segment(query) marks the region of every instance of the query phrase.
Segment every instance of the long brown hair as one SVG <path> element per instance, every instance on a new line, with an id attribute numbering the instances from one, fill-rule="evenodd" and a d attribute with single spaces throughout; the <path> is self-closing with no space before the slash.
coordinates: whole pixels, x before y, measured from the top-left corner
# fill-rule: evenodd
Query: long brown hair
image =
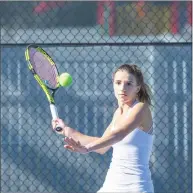
<path id="1" fill-rule="evenodd" d="M 140 89 L 137 95 L 139 101 L 141 102 L 145 102 L 149 104 L 150 106 L 151 104 L 151 91 L 149 87 L 144 81 L 143 75 L 140 69 L 137 65 L 128 64 L 124 64 L 122 65 L 116 69 L 114 73 L 113 74 L 113 80 L 114 78 L 114 77 L 116 73 L 116 72 L 121 71 L 119 70 L 125 71 L 135 76 L 137 83 L 140 87 Z"/>

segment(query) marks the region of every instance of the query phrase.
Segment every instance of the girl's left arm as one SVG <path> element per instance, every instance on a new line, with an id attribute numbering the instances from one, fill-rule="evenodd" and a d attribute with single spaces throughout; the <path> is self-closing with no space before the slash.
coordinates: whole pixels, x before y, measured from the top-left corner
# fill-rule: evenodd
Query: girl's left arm
<path id="1" fill-rule="evenodd" d="M 116 125 L 114 130 L 109 132 L 108 135 L 103 136 L 100 138 L 86 145 L 85 147 L 87 150 L 87 152 L 91 152 L 104 147 L 110 146 L 122 140 L 122 139 L 136 128 L 139 126 L 140 126 L 144 119 L 146 113 L 145 113 L 147 108 L 147 104 L 142 103 L 138 103 L 131 109 L 130 114 L 128 118 L 122 118 L 119 120 L 117 120 Z"/>

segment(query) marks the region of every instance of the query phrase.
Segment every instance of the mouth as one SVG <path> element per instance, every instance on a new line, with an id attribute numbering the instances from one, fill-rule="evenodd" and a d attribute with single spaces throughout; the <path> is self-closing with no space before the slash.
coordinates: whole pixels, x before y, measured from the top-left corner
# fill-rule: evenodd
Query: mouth
<path id="1" fill-rule="evenodd" d="M 120 96 L 127 96 L 127 95 L 123 93 L 121 94 L 117 94 Z"/>

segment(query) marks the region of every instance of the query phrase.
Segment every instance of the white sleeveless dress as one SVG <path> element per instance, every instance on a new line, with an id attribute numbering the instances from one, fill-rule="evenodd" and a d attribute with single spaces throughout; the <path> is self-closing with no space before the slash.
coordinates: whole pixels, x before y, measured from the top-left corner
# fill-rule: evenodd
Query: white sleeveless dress
<path id="1" fill-rule="evenodd" d="M 122 192 L 133 193 L 153 193 L 154 189 L 151 177 L 151 173 L 149 169 L 149 161 L 152 149 L 153 142 L 152 127 L 149 132 L 145 132 L 137 127 L 123 139 L 119 142 L 113 145 L 113 153 L 111 162 L 106 176 L 105 181 L 101 189 L 97 193 L 117 192 L 122 193 Z"/>

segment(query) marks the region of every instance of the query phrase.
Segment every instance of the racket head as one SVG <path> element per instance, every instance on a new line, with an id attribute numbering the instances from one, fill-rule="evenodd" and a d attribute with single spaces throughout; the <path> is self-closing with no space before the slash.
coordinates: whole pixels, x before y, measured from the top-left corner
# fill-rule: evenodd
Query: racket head
<path id="1" fill-rule="evenodd" d="M 28 67 L 33 74 L 37 76 L 36 77 L 38 76 L 41 81 L 41 84 L 43 84 L 49 89 L 54 90 L 58 89 L 59 85 L 58 78 L 59 75 L 57 67 L 55 63 L 48 53 L 40 47 L 36 45 L 29 45 L 26 50 L 25 52 L 25 56 L 28 63 Z"/>

